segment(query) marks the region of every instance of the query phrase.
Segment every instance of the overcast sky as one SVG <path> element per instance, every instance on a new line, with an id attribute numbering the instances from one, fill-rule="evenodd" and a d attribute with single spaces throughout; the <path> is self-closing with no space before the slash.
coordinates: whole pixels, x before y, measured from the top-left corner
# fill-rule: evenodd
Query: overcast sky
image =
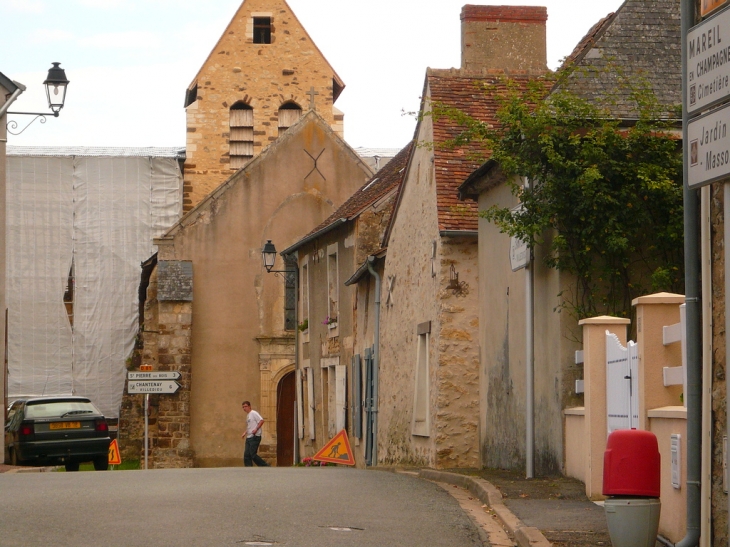
<path id="1" fill-rule="evenodd" d="M 0 72 L 29 87 L 10 110 L 43 111 L 47 109 L 42 83 L 53 60 L 61 62 L 70 82 L 66 105 L 60 116 L 42 125 L 37 121 L 20 136 L 8 135 L 10 145 L 120 146 L 185 146 L 184 92 L 235 12 L 242 0 L 0 0 L 0 19 L 3 23 Z M 447 68 L 460 66 L 460 10 L 467 0 L 288 0 L 289 5 L 347 86 L 335 105 L 345 113 L 345 138 L 351 146 L 402 148 L 413 135 L 414 119 L 401 113 L 418 109 L 426 67 Z M 554 69 L 595 23 L 620 6 L 623 0 L 475 0 L 471 3 L 507 5 L 546 5 L 548 10 L 547 37 L 549 67 Z M 17 117 L 21 127 L 31 118 Z"/>

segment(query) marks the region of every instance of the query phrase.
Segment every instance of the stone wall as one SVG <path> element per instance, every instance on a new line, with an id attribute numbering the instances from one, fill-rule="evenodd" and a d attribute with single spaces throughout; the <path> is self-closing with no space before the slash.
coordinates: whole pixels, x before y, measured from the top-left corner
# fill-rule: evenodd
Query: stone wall
<path id="1" fill-rule="evenodd" d="M 192 302 L 158 301 L 158 269 L 154 268 L 150 277 L 144 309 L 144 322 L 140 335 L 142 340 L 141 364 L 150 365 L 154 371 L 176 371 L 182 374 L 178 381 L 181 387 L 175 394 L 150 395 L 148 422 L 149 445 L 148 468 L 193 467 L 193 453 L 190 447 L 190 407 Z M 127 394 L 125 387 L 120 420 L 120 449 L 122 460 L 138 460 L 144 465 L 144 394 Z"/>
<path id="2" fill-rule="evenodd" d="M 446 238 L 442 239 L 438 299 L 440 303 L 439 322 L 437 383 L 438 397 L 438 411 L 436 425 L 436 466 L 440 468 L 459 467 L 479 467 L 479 391 L 478 290 L 478 247 L 476 237 L 464 238 Z M 458 288 L 449 288 L 452 264 L 459 277 Z"/>
<path id="3" fill-rule="evenodd" d="M 726 304 L 724 286 L 725 270 L 724 249 L 725 243 L 723 233 L 724 228 L 723 217 L 724 213 L 723 184 L 711 185 L 711 214 L 712 232 L 711 255 L 713 287 L 712 302 L 712 329 L 713 362 L 712 367 L 712 411 L 713 415 L 712 442 L 712 481 L 711 488 L 712 528 L 713 545 L 728 544 L 728 497 L 723 488 L 723 437 L 727 435 L 726 396 L 726 341 L 725 308 Z"/>
<path id="4" fill-rule="evenodd" d="M 182 375 L 178 381 L 180 388 L 176 393 L 159 395 L 159 401 L 157 421 L 157 434 L 153 444 L 152 468 L 193 467 L 193 453 L 190 447 L 190 402 L 191 366 L 192 302 L 172 301 L 159 302 L 158 347 L 158 371 L 178 371 Z"/>
<path id="5" fill-rule="evenodd" d="M 476 238 L 441 238 L 439 231 L 436 202 L 436 185 L 430 149 L 419 147 L 414 150 L 407 177 L 401 189 L 402 196 L 389 240 L 383 279 L 381 330 L 380 393 L 378 437 L 380 463 L 410 464 L 444 468 L 453 467 L 477 467 L 479 463 L 478 444 L 478 422 L 479 400 L 478 371 L 477 253 Z M 416 376 L 418 327 L 430 321 L 428 356 L 430 427 L 427 435 L 414 435 L 412 425 Z M 418 141 L 429 142 L 433 140 L 430 116 L 421 120 Z M 448 288 L 451 264 L 460 275 L 461 290 L 455 292 Z"/>
<path id="6" fill-rule="evenodd" d="M 505 70 L 512 74 L 523 73 L 536 73 L 541 74 L 547 72 L 546 49 L 546 34 L 547 8 L 536 6 L 505 6 L 465 5 L 461 11 L 462 31 L 462 69 L 475 71 L 484 70 Z"/>
<path id="7" fill-rule="evenodd" d="M 237 170 L 230 168 L 229 141 L 229 125 L 230 107 L 240 100 L 253 108 L 254 157 L 279 137 L 278 111 L 282 104 L 293 101 L 305 112 L 312 107 L 342 136 L 343 115 L 333 107 L 335 93 L 333 81 L 337 81 L 336 75 L 287 4 L 281 0 L 245 0 L 190 86 L 195 92 L 195 100 L 187 106 L 187 137 L 183 203 L 184 211 L 188 211 Z M 272 16 L 272 36 L 270 44 L 253 43 L 251 21 L 254 14 Z"/>

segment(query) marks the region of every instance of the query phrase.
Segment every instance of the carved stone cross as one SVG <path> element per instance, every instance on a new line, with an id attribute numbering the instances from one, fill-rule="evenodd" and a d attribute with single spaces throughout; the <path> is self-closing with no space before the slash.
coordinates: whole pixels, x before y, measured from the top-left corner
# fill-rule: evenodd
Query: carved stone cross
<path id="1" fill-rule="evenodd" d="M 315 91 L 314 87 L 312 86 L 309 92 L 304 93 L 310 96 L 310 109 L 312 110 L 316 110 L 315 101 L 314 99 L 316 95 L 319 95 L 319 92 Z"/>

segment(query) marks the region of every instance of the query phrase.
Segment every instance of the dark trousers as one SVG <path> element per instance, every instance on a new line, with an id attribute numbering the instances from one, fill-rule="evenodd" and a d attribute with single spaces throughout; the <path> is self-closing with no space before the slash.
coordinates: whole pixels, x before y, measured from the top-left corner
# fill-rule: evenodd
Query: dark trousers
<path id="1" fill-rule="evenodd" d="M 261 440 L 261 436 L 254 436 L 247 438 L 245 443 L 244 460 L 244 465 L 247 467 L 252 467 L 254 463 L 258 466 L 263 467 L 269 466 L 257 453 Z"/>

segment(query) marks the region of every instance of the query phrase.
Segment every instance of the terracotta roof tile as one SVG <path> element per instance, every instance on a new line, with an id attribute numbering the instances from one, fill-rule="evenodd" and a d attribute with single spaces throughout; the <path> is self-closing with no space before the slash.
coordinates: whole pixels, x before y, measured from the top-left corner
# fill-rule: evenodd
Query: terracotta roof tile
<path id="1" fill-rule="evenodd" d="M 458 188 L 469 175 L 489 159 L 490 153 L 477 142 L 455 148 L 442 144 L 459 135 L 463 129 L 447 117 L 435 117 L 433 121 L 434 158 L 436 181 L 439 231 L 476 231 L 478 227 L 478 205 L 474 202 L 459 202 L 458 197 Z M 499 107 L 498 97 L 507 91 L 507 77 L 514 82 L 525 84 L 535 76 L 508 76 L 502 73 L 490 74 L 470 74 L 457 70 L 428 70 L 427 79 L 431 100 L 446 106 L 457 108 L 479 121 L 497 126 L 496 114 Z"/>

